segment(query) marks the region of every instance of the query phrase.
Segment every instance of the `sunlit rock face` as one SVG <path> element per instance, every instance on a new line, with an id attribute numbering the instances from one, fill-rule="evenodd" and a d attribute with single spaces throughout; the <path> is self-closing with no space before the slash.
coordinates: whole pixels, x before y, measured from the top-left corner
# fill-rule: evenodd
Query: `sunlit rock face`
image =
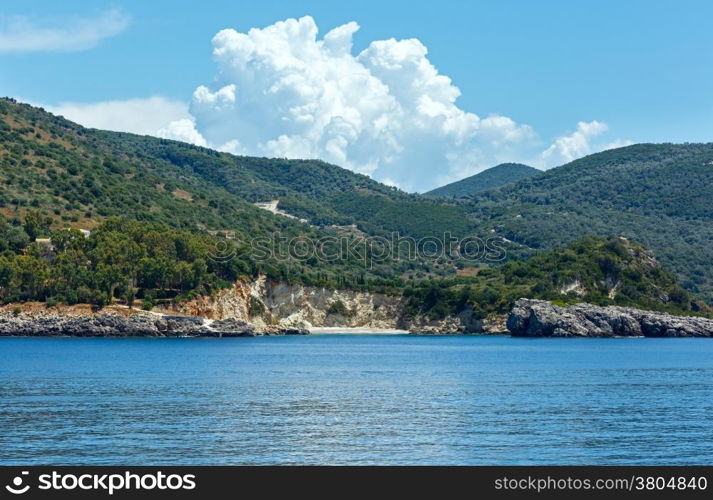
<path id="1" fill-rule="evenodd" d="M 713 320 L 697 317 L 687 317 L 673 316 L 668 314 L 614 306 L 602 307 L 584 303 L 565 307 L 561 307 L 546 301 L 526 299 L 519 299 L 508 316 L 507 327 L 513 336 L 548 337 L 603 337 L 626 336 L 667 337 L 713 337 Z"/>

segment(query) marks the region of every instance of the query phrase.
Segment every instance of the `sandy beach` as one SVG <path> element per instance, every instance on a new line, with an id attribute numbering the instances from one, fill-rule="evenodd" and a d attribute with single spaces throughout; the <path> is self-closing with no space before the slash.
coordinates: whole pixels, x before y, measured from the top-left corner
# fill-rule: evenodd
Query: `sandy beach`
<path id="1" fill-rule="evenodd" d="M 357 334 L 380 335 L 394 335 L 407 334 L 410 332 L 406 330 L 392 329 L 368 328 L 364 327 L 354 327 L 350 328 L 344 327 L 313 327 L 309 329 L 310 334 Z"/>

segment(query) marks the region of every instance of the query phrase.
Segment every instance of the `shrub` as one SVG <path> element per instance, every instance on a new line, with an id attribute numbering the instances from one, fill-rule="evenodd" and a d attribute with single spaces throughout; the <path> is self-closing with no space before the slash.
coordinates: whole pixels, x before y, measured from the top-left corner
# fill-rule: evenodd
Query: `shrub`
<path id="1" fill-rule="evenodd" d="M 331 304 L 326 311 L 327 315 L 340 315 L 346 317 L 351 317 L 355 315 L 356 311 L 349 309 L 341 300 L 337 300 Z"/>
<path id="2" fill-rule="evenodd" d="M 249 305 L 248 311 L 250 316 L 259 316 L 264 313 L 266 309 L 264 304 L 257 298 L 253 296 L 250 296 Z"/>

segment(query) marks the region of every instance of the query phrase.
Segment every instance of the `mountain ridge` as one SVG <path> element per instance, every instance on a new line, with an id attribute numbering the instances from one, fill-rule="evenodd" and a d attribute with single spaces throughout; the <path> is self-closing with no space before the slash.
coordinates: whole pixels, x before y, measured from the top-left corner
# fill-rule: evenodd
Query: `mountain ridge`
<path id="1" fill-rule="evenodd" d="M 713 143 L 697 143 L 665 144 L 638 144 L 593 154 L 545 172 L 535 177 L 491 191 L 474 195 L 464 201 L 468 208 L 469 216 L 478 221 L 479 234 L 498 234 L 512 242 L 509 252 L 514 259 L 562 246 L 588 235 L 623 236 L 643 244 L 655 252 L 662 263 L 680 276 L 686 288 L 713 302 L 713 267 L 711 263 L 710 246 L 713 241 L 713 178 Z"/>
<path id="2" fill-rule="evenodd" d="M 486 190 L 495 189 L 508 184 L 537 175 L 543 171 L 524 164 L 516 163 L 502 163 L 476 174 L 437 188 L 422 194 L 425 196 L 431 197 L 458 198 L 473 195 Z"/>
<path id="3" fill-rule="evenodd" d="M 139 291 L 170 297 L 213 291 L 242 274 L 335 287 L 384 287 L 397 292 L 411 285 L 426 290 L 428 281 L 454 276 L 476 284 L 501 262 L 458 263 L 446 257 L 407 259 L 393 253 L 372 269 L 356 258 L 325 265 L 313 259 L 255 259 L 245 253 L 245 245 L 258 238 L 276 235 L 314 241 L 344 233 L 353 241 L 396 233 L 421 240 L 447 234 L 497 240 L 507 253 L 505 262 L 519 262 L 549 251 L 562 251 L 568 244 L 589 236 L 612 237 L 623 236 L 651 247 L 663 264 L 682 276 L 687 289 L 709 298 L 713 292 L 713 272 L 706 244 L 713 240 L 713 209 L 708 201 L 713 197 L 710 174 L 713 164 L 713 144 L 637 145 L 595 154 L 535 176 L 458 200 L 446 201 L 403 192 L 347 170 L 318 161 L 240 157 L 170 140 L 85 128 L 36 108 L 7 99 L 0 101 L 0 207 L 0 247 L 17 279 L 33 264 L 50 278 L 54 270 L 45 260 L 63 257 L 30 242 L 36 238 L 66 238 L 56 231 L 69 227 L 100 230 L 83 244 L 75 233 L 68 248 L 101 264 L 107 258 L 120 261 L 123 267 L 111 268 L 86 286 L 111 300 L 116 289 L 128 296 L 137 283 L 167 284 L 171 292 L 138 286 Z M 191 265 L 202 279 L 186 280 L 178 270 L 168 278 L 141 275 L 156 272 L 156 258 L 180 271 Z M 17 297 L 52 297 L 52 288 L 34 280 L 17 288 Z M 240 256 L 227 264 L 213 261 L 203 264 L 218 240 Z M 148 260 L 141 269 L 111 252 L 120 243 Z M 478 298 L 511 301 L 509 284 Z M 255 202 L 276 201 L 289 218 L 255 206 Z M 120 288 L 110 276 L 129 273 Z M 147 238 L 176 249 L 158 249 Z M 69 267 L 87 263 L 75 255 Z"/>
<path id="4" fill-rule="evenodd" d="M 449 227 L 452 232 L 464 235 L 473 228 L 462 206 L 407 193 L 346 169 L 317 160 L 291 160 L 237 156 L 177 141 L 125 133 L 88 129 L 45 111 L 10 99 L 0 100 L 0 139 L 5 145 L 1 159 L 9 170 L 15 167 L 30 167 L 36 173 L 28 180 L 28 172 L 18 168 L 13 174 L 21 182 L 34 187 L 44 184 L 43 189 L 32 196 L 10 189 L 0 193 L 0 203 L 23 206 L 31 204 L 83 219 L 82 214 L 89 211 L 101 217 L 130 213 L 144 220 L 168 219 L 180 216 L 183 228 L 195 223 L 186 206 L 173 200 L 171 195 L 193 198 L 192 208 L 200 212 L 203 223 L 215 230 L 231 228 L 240 222 L 230 212 L 254 212 L 253 203 L 280 200 L 280 209 L 315 226 L 356 224 L 361 231 L 386 236 L 394 232 L 418 238 L 442 234 L 442 227 Z M 76 186 L 78 173 L 87 174 L 89 170 L 98 185 Z M 148 211 L 146 203 L 163 197 L 159 209 L 165 204 L 168 210 Z M 157 194 L 152 187 L 167 183 L 165 194 Z M 57 178 L 47 179 L 50 170 L 57 170 Z M 99 198 L 110 199 L 109 205 Z"/>

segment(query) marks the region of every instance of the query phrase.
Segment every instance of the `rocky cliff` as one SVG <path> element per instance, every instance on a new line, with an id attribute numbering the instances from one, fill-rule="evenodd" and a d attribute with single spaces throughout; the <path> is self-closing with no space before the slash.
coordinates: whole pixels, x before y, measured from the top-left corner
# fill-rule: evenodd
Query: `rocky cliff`
<path id="1" fill-rule="evenodd" d="M 669 314 L 614 306 L 602 307 L 584 303 L 563 307 L 558 306 L 546 301 L 526 299 L 519 299 L 507 318 L 507 327 L 513 336 L 546 337 L 611 337 L 616 336 L 633 337 L 637 336 L 654 337 L 713 337 L 713 320 L 704 318 L 674 316 Z"/>
<path id="2" fill-rule="evenodd" d="M 272 327 L 308 329 L 314 327 L 335 327 L 389 329 L 401 329 L 421 334 L 492 333 L 506 333 L 504 318 L 480 320 L 474 318 L 472 311 L 466 310 L 457 315 L 435 320 L 424 317 L 407 318 L 403 296 L 347 290 L 338 290 L 286 284 L 261 277 L 253 282 L 238 281 L 230 288 L 222 290 L 211 296 L 204 296 L 191 301 L 174 305 L 160 310 L 166 313 L 205 317 L 212 319 L 232 319 L 253 324 L 259 330 Z"/>
<path id="3" fill-rule="evenodd" d="M 451 334 L 507 334 L 506 321 L 506 316 L 502 315 L 496 315 L 483 319 L 476 317 L 471 308 L 467 307 L 457 315 L 450 315 L 440 319 L 433 319 L 420 315 L 403 321 L 409 331 L 416 334 L 432 334 L 436 335 Z"/>
<path id="4" fill-rule="evenodd" d="M 210 319 L 231 319 L 248 322 L 255 325 L 258 329 L 273 326 L 286 328 L 337 327 L 402 328 L 403 306 L 401 297 L 348 290 L 336 290 L 287 284 L 268 280 L 264 276 L 252 282 L 237 281 L 231 288 L 224 289 L 211 296 L 203 296 L 188 302 L 176 304 L 161 311 L 203 317 Z"/>

